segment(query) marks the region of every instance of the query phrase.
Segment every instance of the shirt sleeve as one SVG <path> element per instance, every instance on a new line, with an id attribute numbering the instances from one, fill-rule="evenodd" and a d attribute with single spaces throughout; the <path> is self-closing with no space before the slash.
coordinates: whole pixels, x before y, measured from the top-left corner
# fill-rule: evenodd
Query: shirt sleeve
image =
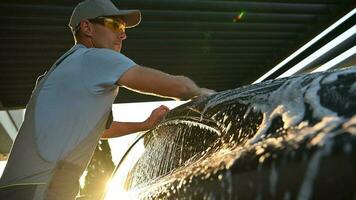
<path id="1" fill-rule="evenodd" d="M 99 94 L 109 91 L 117 87 L 116 83 L 124 72 L 125 72 L 130 68 L 136 65 L 136 63 L 124 55 L 118 52 L 112 51 L 114 50 L 93 48 L 84 53 L 83 58 L 81 72 L 83 76 L 84 82 L 86 86 L 92 93 Z"/>

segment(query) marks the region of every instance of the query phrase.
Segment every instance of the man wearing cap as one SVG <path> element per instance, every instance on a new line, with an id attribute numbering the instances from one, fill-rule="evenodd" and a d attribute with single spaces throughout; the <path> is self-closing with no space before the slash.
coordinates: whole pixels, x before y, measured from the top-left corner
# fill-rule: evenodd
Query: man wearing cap
<path id="1" fill-rule="evenodd" d="M 120 10 L 112 4 L 111 0 L 87 0 L 78 4 L 73 11 L 69 24 L 75 39 L 75 45 L 61 57 L 57 61 L 35 87 L 27 107 L 24 121 L 12 148 L 8 162 L 0 182 L 0 199 L 32 200 L 51 199 L 74 199 L 78 191 L 78 180 L 85 169 L 100 138 L 111 138 L 149 129 L 162 119 L 168 110 L 166 106 L 161 106 L 154 110 L 149 118 L 143 122 L 138 123 L 112 122 L 111 106 L 117 95 L 119 86 L 123 86 L 136 91 L 178 99 L 189 99 L 196 96 L 202 96 L 210 94 L 212 90 L 201 88 L 188 78 L 181 76 L 174 76 L 149 68 L 140 66 L 127 57 L 120 53 L 122 41 L 126 39 L 125 28 L 129 28 L 139 25 L 141 18 L 140 10 Z"/>

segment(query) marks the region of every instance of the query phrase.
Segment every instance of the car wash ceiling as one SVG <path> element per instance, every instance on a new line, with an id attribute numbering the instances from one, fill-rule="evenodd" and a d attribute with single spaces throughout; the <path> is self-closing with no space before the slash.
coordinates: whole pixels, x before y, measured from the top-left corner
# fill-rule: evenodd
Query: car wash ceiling
<path id="1" fill-rule="evenodd" d="M 200 86 L 222 91 L 251 83 L 278 63 L 284 58 L 323 30 L 353 8 L 353 1 L 331 0 L 263 0 L 246 1 L 192 0 L 121 0 L 113 2 L 123 9 L 141 9 L 144 18 L 138 27 L 127 30 L 128 39 L 124 42 L 123 53 L 139 64 L 159 69 L 172 74 L 185 75 L 195 80 Z M 5 109 L 24 107 L 29 99 L 37 77 L 46 71 L 59 56 L 72 46 L 73 42 L 72 36 L 67 24 L 73 8 L 80 1 L 74 0 L 53 0 L 49 1 L 39 0 L 2 0 L 0 4 L 1 25 L 0 32 L 1 43 L 0 50 L 0 101 Z M 158 100 L 158 99 L 125 91 L 119 94 L 117 102 L 128 102 Z"/>

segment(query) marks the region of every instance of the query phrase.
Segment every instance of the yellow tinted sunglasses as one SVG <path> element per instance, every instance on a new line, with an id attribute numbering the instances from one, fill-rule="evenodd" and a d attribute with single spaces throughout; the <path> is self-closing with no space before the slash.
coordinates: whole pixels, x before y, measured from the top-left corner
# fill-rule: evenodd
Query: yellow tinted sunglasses
<path id="1" fill-rule="evenodd" d="M 121 20 L 119 22 L 119 20 L 106 17 L 98 17 L 96 18 L 88 20 L 93 23 L 97 23 L 102 25 L 108 28 L 115 33 L 121 33 L 125 32 L 126 27 L 126 23 Z"/>

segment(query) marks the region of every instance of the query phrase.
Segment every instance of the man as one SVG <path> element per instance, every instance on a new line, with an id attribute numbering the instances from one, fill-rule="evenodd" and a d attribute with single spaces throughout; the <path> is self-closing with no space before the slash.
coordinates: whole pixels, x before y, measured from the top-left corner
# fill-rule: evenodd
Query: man
<path id="1" fill-rule="evenodd" d="M 150 68 L 139 66 L 121 53 L 122 41 L 126 39 L 125 28 L 130 28 L 138 25 L 142 17 L 138 10 L 120 10 L 113 5 L 110 0 L 87 0 L 77 5 L 72 14 L 69 24 L 74 36 L 76 44 L 58 60 L 36 86 L 27 107 L 25 119 L 13 146 L 8 162 L 0 182 L 0 199 L 59 199 L 63 200 L 74 199 L 78 191 L 78 180 L 88 163 L 97 144 L 98 139 L 116 137 L 139 131 L 146 130 L 152 127 L 161 120 L 168 110 L 166 106 L 161 106 L 154 110 L 148 119 L 140 123 L 110 122 L 111 107 L 118 92 L 118 86 L 123 86 L 139 92 L 180 99 L 189 99 L 196 96 L 208 95 L 214 91 L 198 87 L 192 80 L 182 76 L 174 76 Z"/>

